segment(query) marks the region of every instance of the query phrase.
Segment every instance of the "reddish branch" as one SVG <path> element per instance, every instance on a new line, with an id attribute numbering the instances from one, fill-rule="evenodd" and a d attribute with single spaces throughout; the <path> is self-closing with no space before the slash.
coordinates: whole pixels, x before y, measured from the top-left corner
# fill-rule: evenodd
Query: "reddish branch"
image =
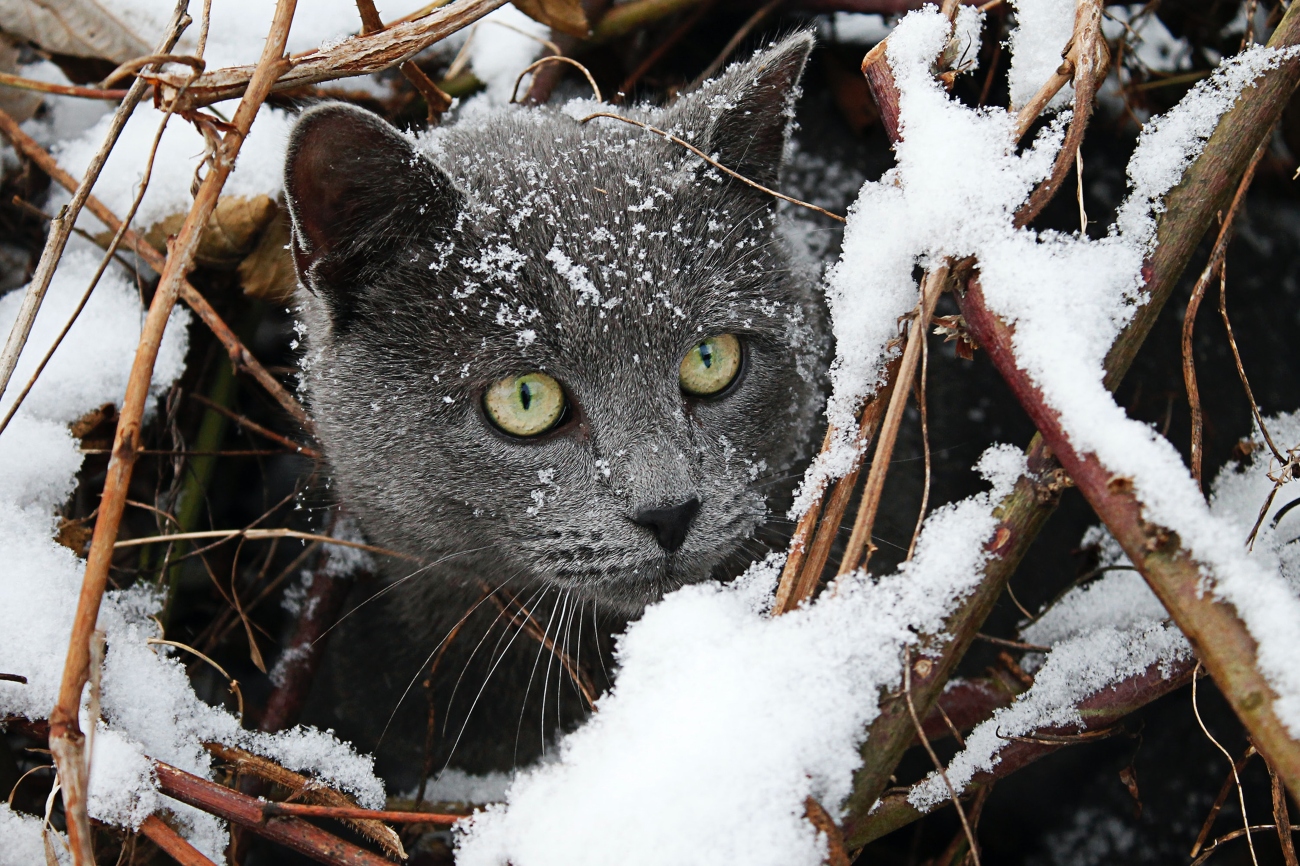
<path id="1" fill-rule="evenodd" d="M 333 576 L 329 575 L 331 559 L 338 554 L 326 546 L 323 550 L 310 587 L 303 601 L 295 631 L 284 650 L 281 662 L 275 666 L 276 683 L 258 724 L 259 729 L 272 733 L 283 730 L 297 723 L 310 691 L 312 682 L 328 642 L 329 631 L 337 621 L 355 580 L 353 576 Z"/>
<path id="2" fill-rule="evenodd" d="M 344 840 L 298 817 L 277 817 L 269 811 L 267 802 L 243 794 L 156 760 L 153 765 L 160 791 L 167 796 L 243 827 L 256 834 L 320 862 L 337 866 L 391 866 L 390 861 Z"/>
<path id="3" fill-rule="evenodd" d="M 1185 685 L 1191 680 L 1195 664 L 1191 659 L 1173 664 L 1166 673 L 1159 664 L 1092 695 L 1077 706 L 1084 724 L 1078 727 L 1055 727 L 1042 729 L 1028 736 L 1011 740 L 998 752 L 998 762 L 993 770 L 976 774 L 959 793 L 963 798 L 973 795 L 993 782 L 1005 777 L 1046 756 L 1075 742 L 1088 742 L 1087 733 L 1104 732 L 1133 712 Z M 909 788 L 895 788 L 885 793 L 874 811 L 854 828 L 853 844 L 865 844 L 921 817 L 927 810 L 920 810 L 908 801 Z M 934 804 L 936 809 L 949 801 Z"/>
<path id="4" fill-rule="evenodd" d="M 141 824 L 139 832 L 151 840 L 154 844 L 182 866 L 216 866 L 213 862 L 199 851 L 160 818 L 155 815 L 150 815 Z"/>

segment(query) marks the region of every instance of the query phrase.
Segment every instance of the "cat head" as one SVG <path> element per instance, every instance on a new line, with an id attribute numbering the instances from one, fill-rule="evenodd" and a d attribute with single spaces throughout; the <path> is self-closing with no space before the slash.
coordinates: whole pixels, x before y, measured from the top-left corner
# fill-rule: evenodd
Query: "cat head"
<path id="1" fill-rule="evenodd" d="M 374 541 L 443 564 L 438 573 L 549 585 L 630 613 L 677 586 L 707 578 L 737 554 L 767 514 L 766 485 L 801 459 L 816 421 L 825 344 L 824 314 L 810 286 L 795 274 L 780 235 L 774 198 L 719 171 L 663 136 L 607 118 L 583 123 L 563 110 L 510 108 L 466 118 L 416 141 L 361 109 L 331 103 L 305 112 L 291 136 L 285 183 L 308 347 L 303 363 L 313 414 L 343 498 Z M 627 113 L 688 140 L 722 164 L 766 186 L 776 186 L 800 74 L 812 45 L 811 35 L 797 33 L 668 107 Z"/>

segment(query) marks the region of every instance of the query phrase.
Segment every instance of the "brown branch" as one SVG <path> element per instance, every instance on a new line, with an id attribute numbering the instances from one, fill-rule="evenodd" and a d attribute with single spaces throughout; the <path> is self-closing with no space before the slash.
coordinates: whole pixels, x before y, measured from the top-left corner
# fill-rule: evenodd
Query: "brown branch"
<path id="1" fill-rule="evenodd" d="M 461 0 L 418 19 L 396 23 L 378 32 L 356 36 L 329 50 L 317 49 L 292 59 L 290 68 L 281 71 L 271 86 L 271 92 L 280 92 L 337 79 L 370 74 L 403 64 L 431 45 L 481 18 L 503 4 L 506 0 Z M 251 65 L 219 69 L 205 73 L 197 79 L 179 103 L 178 110 L 185 111 L 241 96 L 248 89 L 256 71 Z M 165 102 L 174 98 L 183 80 L 174 74 L 161 73 L 156 78 Z"/>
<path id="2" fill-rule="evenodd" d="M 0 72 L 0 86 L 73 97 L 118 101 L 128 96 L 129 91 L 125 89 L 107 89 L 56 84 L 22 77 L 8 73 Z"/>
<path id="3" fill-rule="evenodd" d="M 414 61 L 407 61 L 399 65 L 399 70 L 425 100 L 427 108 L 427 120 L 430 125 L 436 124 L 451 105 L 452 98 L 438 87 Z M 381 32 L 385 28 L 373 0 L 356 0 L 357 7 L 363 23 L 363 34 Z"/>
<path id="4" fill-rule="evenodd" d="M 469 816 L 461 814 L 448 814 L 413 811 L 373 810 L 357 807 L 346 807 L 270 802 L 262 808 L 268 818 L 285 816 L 359 820 L 371 820 L 389 823 L 410 824 L 432 824 L 442 826 L 449 826 Z"/>
<path id="5" fill-rule="evenodd" d="M 897 380 L 903 387 L 895 387 L 891 395 L 855 522 L 838 570 L 841 577 L 866 566 L 875 547 L 870 540 L 875 518 L 882 496 L 885 481 L 910 389 L 928 333 L 930 320 L 951 273 L 951 264 L 945 263 L 925 274 L 920 287 L 921 297 L 909 329 Z"/>
<path id="6" fill-rule="evenodd" d="M 187 281 L 183 281 L 180 289 L 181 297 L 222 343 L 236 368 L 245 370 L 256 379 L 281 406 L 309 433 L 315 428 L 301 405 L 265 368 L 248 350 L 202 294 Z M 31 160 L 53 180 L 70 191 L 77 189 L 77 183 L 41 145 L 24 132 L 11 116 L 0 110 L 0 131 L 23 156 Z M 122 233 L 122 241 L 138 255 L 154 271 L 161 274 L 165 266 L 165 258 L 136 231 L 128 229 Z M 84 206 L 114 234 L 121 229 L 122 222 L 110 209 L 94 196 L 89 195 Z"/>
<path id="7" fill-rule="evenodd" d="M 1059 416 L 1014 358 L 1012 330 L 986 308 L 978 279 L 972 279 L 962 303 L 963 313 L 974 334 L 1079 489 L 1159 597 L 1198 654 L 1264 754 L 1294 790 L 1300 790 L 1300 747 L 1274 712 L 1274 691 L 1255 665 L 1256 642 L 1230 605 L 1216 601 L 1204 588 L 1200 570 L 1175 533 L 1147 522 L 1131 484 L 1122 483 L 1095 455 L 1076 452 Z"/>
<path id="8" fill-rule="evenodd" d="M 141 824 L 139 832 L 148 838 L 160 849 L 182 866 L 217 866 L 211 860 L 200 852 L 171 827 L 156 815 L 150 815 Z"/>
<path id="9" fill-rule="evenodd" d="M 209 399 L 201 394 L 195 392 L 188 395 L 210 409 L 233 420 L 242 428 L 272 441 L 282 444 L 296 453 L 308 458 L 317 459 L 323 457 L 319 451 L 273 431 Z"/>
<path id="10" fill-rule="evenodd" d="M 358 808 L 355 802 L 343 794 L 303 775 L 289 770 L 270 760 L 238 748 L 215 743 L 205 743 L 204 747 L 211 754 L 234 767 L 237 773 L 251 775 L 287 789 L 293 798 L 313 805 L 353 810 Z M 363 817 L 339 817 L 351 828 L 380 845 L 390 855 L 404 860 L 406 856 L 399 837 L 393 830 L 381 821 Z M 267 804 L 265 800 L 255 800 L 263 809 Z M 269 813 L 263 813 L 263 821 L 270 817 Z"/>
<path id="11" fill-rule="evenodd" d="M 1277 830 L 1285 866 L 1300 866 L 1290 829 L 1291 823 L 1286 798 L 1286 790 L 1280 778 L 1274 769 L 1269 765 L 1274 820 Z"/>
<path id="12" fill-rule="evenodd" d="M 1239 183 L 1227 213 L 1224 217 L 1209 258 L 1192 292 L 1183 321 L 1181 340 L 1182 364 L 1185 385 L 1190 405 L 1191 419 L 1190 470 L 1199 488 L 1202 484 L 1203 418 L 1193 356 L 1193 340 L 1196 317 L 1206 290 L 1214 275 L 1222 269 L 1234 219 L 1252 181 L 1259 163 L 1269 147 L 1269 141 L 1266 137 L 1258 147 Z"/>
<path id="13" fill-rule="evenodd" d="M 1094 99 L 1098 86 L 1108 71 L 1109 55 L 1101 30 L 1102 9 L 1100 0 L 1089 0 L 1078 5 L 1071 45 L 1067 50 L 1067 60 L 1072 72 L 1074 87 L 1073 113 L 1061 148 L 1049 177 L 1034 190 L 1028 202 L 1017 211 L 1014 224 L 1020 228 L 1031 222 L 1057 193 L 1077 156 L 1093 110 Z"/>
<path id="14" fill-rule="evenodd" d="M 285 63 L 282 56 L 297 0 L 278 0 L 272 24 L 255 75 L 235 114 L 231 130 L 224 135 L 182 227 L 173 243 L 144 323 L 118 421 L 113 454 L 109 464 L 72 629 L 58 699 L 50 714 L 50 747 L 58 765 L 71 848 L 76 866 L 92 866 L 94 860 L 86 808 L 87 770 L 78 718 L 82 693 L 89 674 L 90 643 L 111 564 L 115 540 L 125 506 L 157 354 L 185 274 L 191 267 L 199 240 L 256 114 Z"/>
<path id="15" fill-rule="evenodd" d="M 812 596 L 818 584 L 855 488 L 863 459 L 875 436 L 890 400 L 902 358 L 899 352 L 887 365 L 882 376 L 883 382 L 862 409 L 852 465 L 846 474 L 835 481 L 828 497 L 824 490 L 798 522 L 789 547 L 772 610 L 774 616 L 787 613 Z M 829 430 L 821 452 L 826 452 L 832 443 L 833 430 Z"/>
<path id="16" fill-rule="evenodd" d="M 300 818 L 271 816 L 266 810 L 267 803 L 232 790 L 164 763 L 155 761 L 153 765 L 160 791 L 169 797 L 241 826 L 256 834 L 315 860 L 333 866 L 391 866 L 390 861 L 344 840 Z"/>

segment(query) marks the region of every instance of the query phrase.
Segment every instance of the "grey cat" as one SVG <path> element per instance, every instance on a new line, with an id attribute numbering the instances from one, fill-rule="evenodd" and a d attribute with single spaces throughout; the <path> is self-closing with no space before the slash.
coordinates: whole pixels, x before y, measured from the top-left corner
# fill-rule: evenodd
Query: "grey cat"
<path id="1" fill-rule="evenodd" d="M 380 772 L 400 788 L 451 758 L 469 771 L 502 769 L 533 758 L 555 731 L 573 724 L 586 710 L 535 637 L 521 637 L 523 616 L 501 598 L 525 604 L 553 643 L 587 664 L 608 652 L 608 635 L 668 590 L 735 571 L 757 553 L 752 536 L 767 518 L 774 480 L 794 475 L 816 427 L 827 346 L 825 315 L 812 286 L 798 275 L 779 233 L 775 201 L 653 132 L 606 118 L 581 124 L 580 113 L 548 108 L 498 110 L 469 117 L 416 141 L 359 108 L 328 104 L 305 112 L 292 135 L 285 175 L 307 342 L 304 383 L 340 496 L 373 542 L 432 563 L 424 568 L 388 565 L 380 585 L 363 588 L 333 641 L 307 717 L 377 752 Z M 800 32 L 662 109 L 632 109 L 625 114 L 671 131 L 757 183 L 776 187 L 801 73 L 814 41 Z M 589 673 L 598 690 L 609 675 Z M 427 671 L 444 646 L 435 677 Z"/>

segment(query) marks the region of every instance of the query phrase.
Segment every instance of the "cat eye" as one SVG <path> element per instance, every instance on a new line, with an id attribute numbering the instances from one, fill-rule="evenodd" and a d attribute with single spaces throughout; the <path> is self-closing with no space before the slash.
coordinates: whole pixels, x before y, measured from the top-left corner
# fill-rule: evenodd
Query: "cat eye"
<path id="1" fill-rule="evenodd" d="M 725 390 L 736 378 L 740 370 L 742 361 L 742 347 L 738 338 L 730 333 L 707 338 L 694 346 L 680 362 L 679 379 L 681 387 L 686 393 L 695 396 L 713 396 Z"/>
<path id="2" fill-rule="evenodd" d="M 484 408 L 491 422 L 505 433 L 519 437 L 533 437 L 549 431 L 558 425 L 565 413 L 566 399 L 563 389 L 555 379 L 545 373 L 533 372 L 502 379 L 493 384 L 484 394 Z"/>

